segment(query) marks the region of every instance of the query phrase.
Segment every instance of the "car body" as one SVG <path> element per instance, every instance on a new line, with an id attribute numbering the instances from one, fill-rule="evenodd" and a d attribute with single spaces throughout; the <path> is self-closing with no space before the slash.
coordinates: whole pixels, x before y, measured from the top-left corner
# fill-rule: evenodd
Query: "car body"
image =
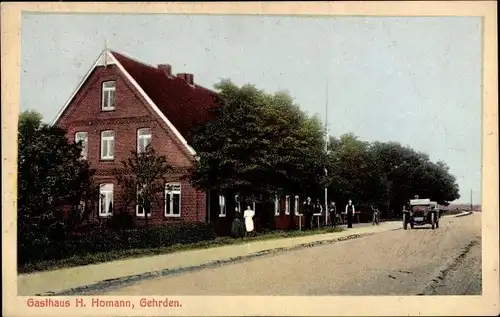
<path id="1" fill-rule="evenodd" d="M 410 210 L 403 212 L 403 227 L 406 231 L 408 223 L 412 229 L 416 226 L 420 226 L 430 224 L 432 229 L 439 228 L 439 217 L 440 219 L 439 205 L 429 199 L 413 199 L 409 201 Z"/>

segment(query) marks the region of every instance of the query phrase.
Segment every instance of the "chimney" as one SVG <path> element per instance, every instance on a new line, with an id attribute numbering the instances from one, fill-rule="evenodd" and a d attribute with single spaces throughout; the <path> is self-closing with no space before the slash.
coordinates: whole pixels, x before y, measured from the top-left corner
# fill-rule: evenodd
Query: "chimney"
<path id="1" fill-rule="evenodd" d="M 193 85 L 194 85 L 194 75 L 189 73 L 179 73 L 178 72 L 177 77 L 184 79 L 188 84 Z"/>
<path id="2" fill-rule="evenodd" d="M 159 64 L 158 67 L 158 69 L 164 72 L 164 73 L 167 77 L 171 77 L 172 75 L 172 66 L 169 64 Z"/>

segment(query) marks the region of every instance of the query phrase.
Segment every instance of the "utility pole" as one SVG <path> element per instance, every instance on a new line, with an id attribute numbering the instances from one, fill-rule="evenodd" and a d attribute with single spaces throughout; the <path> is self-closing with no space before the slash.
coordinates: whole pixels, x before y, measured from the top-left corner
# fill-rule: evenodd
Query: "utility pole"
<path id="1" fill-rule="evenodd" d="M 471 188 L 470 195 L 470 211 L 473 211 L 473 191 Z"/>
<path id="2" fill-rule="evenodd" d="M 325 153 L 327 157 L 328 155 L 328 79 L 327 77 L 326 89 L 326 93 L 325 112 Z M 325 226 L 329 225 L 328 224 L 328 182 L 327 184 L 326 182 L 324 192 L 325 190 L 325 203 L 324 201 L 325 207 Z M 325 165 L 325 182 L 328 175 L 328 171 Z"/>

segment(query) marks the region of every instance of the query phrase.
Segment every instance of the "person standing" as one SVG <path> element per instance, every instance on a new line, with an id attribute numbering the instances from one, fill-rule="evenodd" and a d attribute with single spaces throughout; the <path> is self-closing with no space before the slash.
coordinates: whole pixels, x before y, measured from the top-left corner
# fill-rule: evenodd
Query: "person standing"
<path id="1" fill-rule="evenodd" d="M 255 212 L 249 207 L 251 206 L 247 206 L 247 208 L 244 212 L 244 214 L 243 216 L 245 220 L 245 224 L 246 232 L 247 235 L 252 234 L 254 230 L 254 226 L 253 217 L 255 216 Z"/>
<path id="2" fill-rule="evenodd" d="M 312 211 L 313 207 L 310 196 L 309 198 L 308 196 L 305 202 L 304 201 L 304 206 L 303 210 L 305 223 L 304 224 L 304 229 L 307 230 L 311 229 L 312 216 L 313 210 Z"/>
<path id="3" fill-rule="evenodd" d="M 372 225 L 376 225 L 375 224 L 379 225 L 380 219 L 380 212 L 377 206 L 371 205 L 372 213 Z"/>
<path id="4" fill-rule="evenodd" d="M 336 202 L 331 202 L 329 208 L 328 212 L 329 212 L 331 220 L 332 227 L 336 227 L 337 223 L 337 217 L 338 217 L 336 208 L 335 203 Z"/>
<path id="5" fill-rule="evenodd" d="M 235 214 L 234 218 L 232 222 L 231 229 L 231 235 L 235 238 L 239 238 L 244 236 L 244 235 L 241 229 L 242 229 L 242 226 L 241 215 L 239 211 L 238 207 L 235 207 Z"/>
<path id="6" fill-rule="evenodd" d="M 352 205 L 352 200 L 349 200 L 347 206 L 346 204 L 345 211 L 347 220 L 347 224 L 348 228 L 352 228 L 352 223 L 355 211 L 355 208 L 353 204 Z"/>
<path id="7" fill-rule="evenodd" d="M 316 216 L 318 221 L 317 225 L 319 229 L 319 219 L 321 218 L 323 210 L 322 206 L 318 198 L 317 200 L 313 206 L 313 216 Z"/>

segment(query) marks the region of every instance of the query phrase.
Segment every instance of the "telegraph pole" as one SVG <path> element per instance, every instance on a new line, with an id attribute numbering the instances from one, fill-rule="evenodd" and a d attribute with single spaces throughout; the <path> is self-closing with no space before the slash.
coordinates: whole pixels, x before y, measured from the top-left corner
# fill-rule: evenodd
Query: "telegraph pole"
<path id="1" fill-rule="evenodd" d="M 328 103 L 328 79 L 327 77 L 326 89 L 326 93 L 325 112 L 325 151 L 326 157 L 328 154 Z M 327 184 L 326 182 L 324 192 L 325 190 L 325 203 L 324 201 L 325 207 L 325 226 L 329 225 L 328 224 L 328 182 Z M 325 182 L 328 175 L 328 171 L 325 165 Z"/>
<path id="2" fill-rule="evenodd" d="M 473 211 L 473 191 L 471 188 L 470 195 L 470 211 Z"/>

